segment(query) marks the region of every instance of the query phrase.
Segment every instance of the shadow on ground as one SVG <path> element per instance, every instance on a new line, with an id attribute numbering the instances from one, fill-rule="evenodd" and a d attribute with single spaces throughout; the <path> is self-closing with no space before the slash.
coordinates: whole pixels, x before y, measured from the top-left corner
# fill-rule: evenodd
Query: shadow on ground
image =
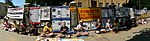
<path id="1" fill-rule="evenodd" d="M 129 40 L 126 41 L 150 41 L 150 28 L 146 28 L 138 32 L 134 32 L 133 34 L 139 33 L 141 34 L 133 36 L 133 38 Z"/>

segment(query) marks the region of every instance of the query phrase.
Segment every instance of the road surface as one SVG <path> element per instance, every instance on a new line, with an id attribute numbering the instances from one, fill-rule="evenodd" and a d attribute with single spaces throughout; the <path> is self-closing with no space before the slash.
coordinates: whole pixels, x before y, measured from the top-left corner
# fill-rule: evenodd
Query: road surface
<path id="1" fill-rule="evenodd" d="M 0 41 L 35 41 L 37 37 L 38 36 L 32 36 L 26 35 L 22 35 L 12 32 L 10 32 L 2 30 L 1 25 L 0 26 Z"/>

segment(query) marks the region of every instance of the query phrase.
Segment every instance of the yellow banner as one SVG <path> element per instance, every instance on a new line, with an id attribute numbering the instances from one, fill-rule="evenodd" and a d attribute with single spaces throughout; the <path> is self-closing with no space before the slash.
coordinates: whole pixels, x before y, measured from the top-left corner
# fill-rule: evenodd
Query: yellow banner
<path id="1" fill-rule="evenodd" d="M 90 21 L 94 19 L 100 19 L 101 17 L 101 8 L 78 8 L 79 18 L 80 20 L 85 21 Z"/>

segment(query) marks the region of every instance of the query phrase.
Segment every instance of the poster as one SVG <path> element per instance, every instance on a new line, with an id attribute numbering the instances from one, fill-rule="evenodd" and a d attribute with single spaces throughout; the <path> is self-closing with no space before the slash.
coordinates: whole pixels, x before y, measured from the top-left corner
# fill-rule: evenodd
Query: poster
<path id="1" fill-rule="evenodd" d="M 41 18 L 39 19 L 44 20 L 50 20 L 50 7 L 41 7 Z"/>
<path id="2" fill-rule="evenodd" d="M 12 19 L 23 19 L 24 9 L 25 8 L 8 8 L 8 11 L 7 16 Z"/>
<path id="3" fill-rule="evenodd" d="M 53 30 L 60 30 L 62 22 L 59 20 L 52 20 L 52 26 Z"/>
<path id="4" fill-rule="evenodd" d="M 59 30 L 60 30 L 61 25 L 62 27 L 62 22 L 65 22 L 67 27 L 70 28 L 70 10 L 68 6 L 55 6 L 57 7 L 53 7 L 52 10 L 52 24 L 53 30 L 56 30 L 54 31 Z"/>
<path id="5" fill-rule="evenodd" d="M 92 21 L 90 20 L 101 18 L 101 8 L 78 8 L 79 18 L 80 20 L 85 21 Z"/>
<path id="6" fill-rule="evenodd" d="M 62 15 L 61 13 L 62 18 L 70 18 L 70 12 L 69 8 L 62 8 Z"/>
<path id="7" fill-rule="evenodd" d="M 40 22 L 40 7 L 30 7 L 30 22 Z"/>
<path id="8" fill-rule="evenodd" d="M 112 13 L 115 13 L 111 10 L 113 9 L 108 9 L 104 8 L 103 10 L 102 8 L 102 17 L 113 17 L 115 15 Z"/>

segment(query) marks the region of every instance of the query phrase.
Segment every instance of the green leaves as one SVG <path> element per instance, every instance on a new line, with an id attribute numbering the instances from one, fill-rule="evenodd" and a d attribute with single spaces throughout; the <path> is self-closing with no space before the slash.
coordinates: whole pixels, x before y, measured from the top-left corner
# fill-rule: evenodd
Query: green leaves
<path id="1" fill-rule="evenodd" d="M 30 3 L 30 5 L 33 5 L 35 1 L 37 5 L 44 6 L 60 6 L 64 4 L 66 1 L 69 5 L 69 1 L 70 2 L 74 0 L 25 0 L 26 3 Z"/>
<path id="2" fill-rule="evenodd" d="M 150 9 L 150 0 L 130 0 L 129 3 L 130 4 L 133 6 L 136 6 L 136 8 L 141 8 L 141 9 L 145 7 L 148 7 L 146 8 Z"/>

